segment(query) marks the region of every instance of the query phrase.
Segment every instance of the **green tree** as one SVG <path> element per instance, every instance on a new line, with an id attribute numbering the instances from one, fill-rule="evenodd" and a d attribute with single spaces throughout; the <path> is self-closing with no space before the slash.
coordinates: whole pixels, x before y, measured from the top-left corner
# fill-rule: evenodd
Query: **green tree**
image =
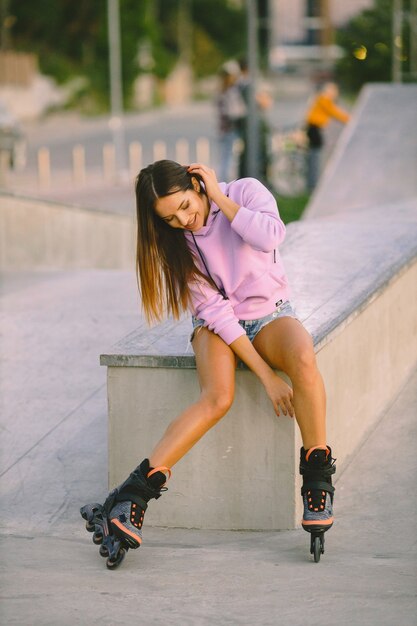
<path id="1" fill-rule="evenodd" d="M 184 5 L 182 0 L 120 0 L 120 13 L 123 79 L 125 100 L 127 106 L 135 77 L 142 72 L 151 72 L 160 78 L 165 78 L 173 68 L 179 57 L 183 42 L 179 41 L 178 15 L 180 6 L 188 6 L 191 23 L 190 34 L 191 59 L 195 75 L 200 76 L 212 74 L 226 58 L 241 54 L 245 45 L 245 28 L 244 5 L 223 0 L 189 0 Z M 60 82 L 65 82 L 74 76 L 85 76 L 88 80 L 87 96 L 101 102 L 102 107 L 108 107 L 108 73 L 107 0 L 84 0 L 75 4 L 72 0 L 38 0 L 34 2 L 23 2 L 19 0 L 9 0 L 9 14 L 15 18 L 10 38 L 14 49 L 38 53 L 41 72 L 52 76 Z M 143 64 L 144 56 L 150 62 Z"/>
<path id="2" fill-rule="evenodd" d="M 201 31 L 205 31 L 207 37 L 213 41 L 224 59 L 242 54 L 246 47 L 246 25 L 244 4 L 234 3 L 223 0 L 192 0 L 191 4 L 192 10 L 192 21 Z"/>
<path id="3" fill-rule="evenodd" d="M 366 82 L 391 81 L 392 33 L 392 0 L 376 0 L 373 8 L 365 10 L 355 17 L 342 29 L 338 31 L 336 40 L 338 44 L 344 50 L 344 56 L 338 63 L 336 69 L 337 76 L 341 83 L 348 89 L 357 92 Z M 409 68 L 409 60 L 405 52 L 408 47 L 409 28 L 405 27 L 403 32 L 402 47 L 396 50 L 396 54 L 401 54 L 401 60 L 405 73 Z M 408 8 L 406 0 L 404 8 Z"/>

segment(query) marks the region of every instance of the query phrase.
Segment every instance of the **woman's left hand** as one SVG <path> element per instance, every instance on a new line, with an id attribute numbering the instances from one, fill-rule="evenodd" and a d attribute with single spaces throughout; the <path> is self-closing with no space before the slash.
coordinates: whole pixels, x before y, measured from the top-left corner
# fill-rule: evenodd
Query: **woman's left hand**
<path id="1" fill-rule="evenodd" d="M 192 175 L 196 175 L 200 176 L 204 184 L 206 192 L 210 200 L 213 200 L 217 205 L 219 199 L 224 196 L 220 188 L 215 171 L 207 166 L 203 164 L 197 163 L 193 163 L 188 166 L 188 172 Z"/>

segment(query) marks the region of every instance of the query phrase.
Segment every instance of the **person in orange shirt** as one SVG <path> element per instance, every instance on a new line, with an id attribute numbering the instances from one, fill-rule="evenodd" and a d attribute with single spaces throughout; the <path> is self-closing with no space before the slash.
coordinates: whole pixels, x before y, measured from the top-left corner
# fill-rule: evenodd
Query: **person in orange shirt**
<path id="1" fill-rule="evenodd" d="M 320 151 L 324 144 L 323 130 L 332 118 L 344 124 L 348 122 L 350 118 L 349 114 L 334 104 L 339 95 L 339 89 L 335 83 L 330 82 L 325 84 L 313 101 L 306 115 L 306 131 L 309 142 L 308 162 L 307 173 L 307 182 L 309 190 L 313 190 L 317 183 L 319 177 L 320 165 Z"/>

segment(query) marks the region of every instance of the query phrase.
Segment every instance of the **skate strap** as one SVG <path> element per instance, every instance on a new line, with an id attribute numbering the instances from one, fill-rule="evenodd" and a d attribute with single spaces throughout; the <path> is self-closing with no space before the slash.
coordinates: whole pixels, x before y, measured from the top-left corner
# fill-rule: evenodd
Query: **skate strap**
<path id="1" fill-rule="evenodd" d="M 307 451 L 306 456 L 306 461 L 308 461 L 310 456 L 313 451 L 317 450 L 321 450 L 326 451 L 326 461 L 330 452 L 329 448 L 326 446 L 314 446 Z"/>
<path id="2" fill-rule="evenodd" d="M 312 481 L 319 480 L 319 481 L 326 477 L 329 477 L 335 473 L 336 469 L 335 465 L 322 468 L 313 469 L 307 466 L 300 466 L 300 472 L 305 478 L 305 480 Z"/>
<path id="3" fill-rule="evenodd" d="M 154 474 L 158 472 L 165 473 L 165 474 L 168 473 L 168 477 L 167 480 L 171 479 L 172 473 L 169 467 L 161 466 L 151 470 L 147 475 L 147 478 L 151 477 Z"/>
<path id="4" fill-rule="evenodd" d="M 302 486 L 301 493 L 302 495 L 308 491 L 315 490 L 325 491 L 330 493 L 333 494 L 335 490 L 335 489 L 332 485 L 327 482 L 323 481 L 316 481 L 312 480 L 311 482 L 308 482 Z"/>

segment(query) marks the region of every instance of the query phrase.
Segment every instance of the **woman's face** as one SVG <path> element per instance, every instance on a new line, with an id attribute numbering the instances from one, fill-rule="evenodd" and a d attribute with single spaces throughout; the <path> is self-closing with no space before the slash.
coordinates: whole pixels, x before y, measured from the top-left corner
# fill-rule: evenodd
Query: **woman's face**
<path id="1" fill-rule="evenodd" d="M 196 231 L 203 227 L 206 223 L 209 211 L 209 202 L 207 196 L 196 192 L 200 189 L 198 181 L 193 179 L 194 189 L 189 189 L 185 191 L 180 190 L 171 194 L 157 199 L 155 206 L 155 211 L 157 215 L 173 228 L 179 228 L 191 231 Z"/>

